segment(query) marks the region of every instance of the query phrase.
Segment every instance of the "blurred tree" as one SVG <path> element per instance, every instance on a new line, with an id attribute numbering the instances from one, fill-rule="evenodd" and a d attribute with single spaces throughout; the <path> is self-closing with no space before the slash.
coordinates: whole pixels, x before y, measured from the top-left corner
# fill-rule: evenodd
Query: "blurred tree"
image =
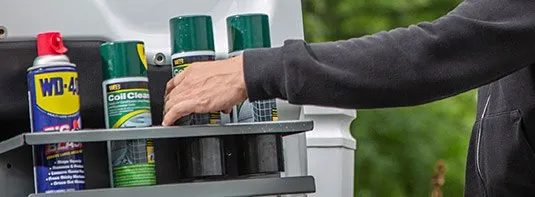
<path id="1" fill-rule="evenodd" d="M 353 122 L 351 129 L 357 140 L 355 175 L 355 196 L 361 197 L 420 196 L 430 196 L 432 186 L 431 179 L 433 175 L 435 162 L 443 159 L 448 170 L 445 176 L 445 183 L 442 189 L 444 196 L 463 196 L 465 162 L 471 128 L 475 117 L 475 91 L 472 91 L 447 99 L 429 104 L 413 107 L 359 111 L 357 119 Z M 399 27 L 403 27 L 425 21 L 431 21 L 447 13 L 460 3 L 460 0 L 303 0 L 303 9 L 306 41 L 311 42 L 330 41 L 353 38 Z"/>

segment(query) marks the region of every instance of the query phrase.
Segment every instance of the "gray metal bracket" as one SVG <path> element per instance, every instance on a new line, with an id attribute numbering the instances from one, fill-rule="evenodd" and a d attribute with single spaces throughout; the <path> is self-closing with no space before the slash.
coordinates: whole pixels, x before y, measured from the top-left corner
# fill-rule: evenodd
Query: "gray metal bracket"
<path id="1" fill-rule="evenodd" d="M 274 178 L 265 178 L 238 180 L 189 183 L 178 184 L 160 185 L 149 187 L 137 187 L 127 188 L 107 189 L 85 190 L 77 192 L 42 194 L 32 194 L 30 197 L 116 197 L 145 197 L 149 196 L 168 197 L 231 197 L 254 196 L 262 196 L 284 194 L 297 194 L 310 193 L 315 191 L 314 178 L 309 175 L 304 177 Z"/>
<path id="2" fill-rule="evenodd" d="M 182 126 L 164 127 L 129 128 L 117 129 L 104 129 L 84 130 L 73 132 L 52 132 L 24 133 L 4 141 L 0 143 L 0 154 L 20 147 L 26 145 L 33 145 L 57 143 L 66 141 L 75 142 L 92 142 L 150 138 L 154 139 L 169 138 L 179 138 L 202 137 L 215 136 L 238 135 L 271 134 L 278 134 L 289 135 L 309 131 L 313 129 L 313 121 L 279 121 L 277 122 L 265 122 L 239 123 L 216 125 Z"/>
<path id="3" fill-rule="evenodd" d="M 159 177 L 159 185 L 142 187 L 122 188 L 110 188 L 109 184 L 105 145 L 107 141 L 150 138 L 156 140 L 156 148 L 161 147 L 157 154 L 166 155 L 170 153 L 168 149 L 173 149 L 173 140 L 180 138 L 188 138 L 214 136 L 277 134 L 285 136 L 313 130 L 313 121 L 278 121 L 276 122 L 238 123 L 219 125 L 178 126 L 168 127 L 128 128 L 120 129 L 105 129 L 85 130 L 73 132 L 24 133 L 4 141 L 0 142 L 0 196 L 11 197 L 29 196 L 36 197 L 98 196 L 107 197 L 168 196 L 186 197 L 237 196 L 259 196 L 289 194 L 302 194 L 315 192 L 315 186 L 313 177 L 306 176 L 302 177 L 289 177 L 283 178 L 277 177 L 247 178 L 236 180 L 218 180 L 188 183 L 176 183 L 173 179 L 173 165 L 157 165 L 157 173 Z M 86 190 L 74 192 L 47 194 L 33 194 L 33 177 L 31 145 L 56 143 L 65 141 L 76 142 L 84 142 L 84 154 L 86 177 Z M 164 156 L 159 158 L 164 161 L 168 158 Z"/>

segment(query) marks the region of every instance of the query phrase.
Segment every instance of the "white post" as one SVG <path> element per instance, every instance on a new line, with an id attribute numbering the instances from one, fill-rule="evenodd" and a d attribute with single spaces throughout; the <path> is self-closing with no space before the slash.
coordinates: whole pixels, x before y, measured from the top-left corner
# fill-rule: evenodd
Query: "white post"
<path id="1" fill-rule="evenodd" d="M 283 144 L 285 164 L 285 171 L 281 173 L 282 177 L 308 176 L 307 165 L 307 154 L 306 137 L 304 133 L 300 133 L 284 137 L 283 140 Z M 297 120 L 301 118 L 301 113 L 302 111 L 301 106 L 288 104 L 288 102 L 283 100 L 277 99 L 277 104 L 279 115 L 279 120 Z M 299 194 L 294 194 L 290 195 L 281 195 L 284 197 L 304 197 L 307 195 Z"/>
<path id="2" fill-rule="evenodd" d="M 308 175 L 307 168 L 307 159 L 306 140 L 305 133 L 301 133 L 283 137 L 283 144 L 285 164 L 285 172 L 282 173 L 282 176 L 287 177 L 300 176 L 304 176 Z M 299 120 L 301 116 L 301 106 L 288 104 L 288 102 L 283 100 L 277 99 L 277 103 L 279 118 L 279 120 Z"/>
<path id="3" fill-rule="evenodd" d="M 356 110 L 350 110 L 310 106 L 302 106 L 301 119 L 310 120 L 314 120 L 314 130 L 306 133 L 306 137 L 308 165 L 308 171 L 310 175 L 315 177 L 316 189 L 316 193 L 308 196 L 315 197 L 349 197 L 354 196 L 353 185 L 354 187 L 354 152 L 356 149 L 356 142 L 350 132 L 350 124 L 356 117 Z"/>

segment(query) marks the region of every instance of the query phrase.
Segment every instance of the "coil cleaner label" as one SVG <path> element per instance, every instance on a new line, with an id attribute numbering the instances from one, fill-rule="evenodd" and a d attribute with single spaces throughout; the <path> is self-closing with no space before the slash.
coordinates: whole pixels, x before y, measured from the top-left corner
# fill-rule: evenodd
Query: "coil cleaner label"
<path id="1" fill-rule="evenodd" d="M 81 129 L 81 120 L 79 112 L 80 104 L 77 85 L 77 74 L 73 66 L 56 66 L 39 69 L 31 70 L 28 73 L 29 97 L 32 132 L 69 132 Z M 34 163 L 37 193 L 49 193 L 64 192 L 80 190 L 85 188 L 85 176 L 83 162 L 82 148 L 82 143 L 74 142 L 62 142 L 60 143 L 34 146 Z"/>
<path id="2" fill-rule="evenodd" d="M 193 114 L 184 117 L 178 120 L 178 125 L 192 125 L 213 124 L 221 124 L 221 116 L 220 112 L 213 112 L 211 113 Z M 193 62 L 212 61 L 216 58 L 212 55 L 197 55 L 193 56 L 173 58 L 172 65 L 173 63 L 172 73 L 174 77 L 181 72 Z"/>
<path id="3" fill-rule="evenodd" d="M 141 127 L 146 127 L 151 126 L 152 122 L 150 103 L 150 96 L 148 86 L 148 81 L 130 80 L 123 78 L 121 82 L 110 83 L 105 81 L 104 84 L 106 98 L 107 122 L 108 128 Z M 111 144 L 114 185 L 116 187 L 124 187 L 135 186 L 152 185 L 156 184 L 154 154 L 153 141 L 149 139 L 142 139 L 138 140 L 113 141 Z"/>

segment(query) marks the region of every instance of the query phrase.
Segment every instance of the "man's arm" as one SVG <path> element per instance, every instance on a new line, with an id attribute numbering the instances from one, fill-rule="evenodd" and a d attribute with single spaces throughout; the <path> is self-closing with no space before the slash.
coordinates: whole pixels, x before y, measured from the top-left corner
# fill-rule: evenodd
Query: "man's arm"
<path id="1" fill-rule="evenodd" d="M 406 106 L 425 103 L 451 96 L 488 83 L 498 79 L 535 62 L 535 0 L 467 0 L 447 15 L 431 23 L 423 23 L 346 41 L 314 44 L 309 44 L 295 40 L 288 41 L 280 48 L 253 50 L 244 52 L 244 74 L 249 99 L 256 100 L 278 97 L 295 104 L 311 104 L 350 108 L 368 108 Z"/>
<path id="2" fill-rule="evenodd" d="M 191 113 L 202 113 L 221 110 L 229 112 L 232 106 L 248 98 L 253 101 L 270 98 L 281 98 L 295 104 L 310 104 L 358 109 L 415 105 L 433 101 L 460 93 L 498 79 L 535 62 L 535 0 L 466 0 L 449 14 L 431 23 L 422 23 L 408 27 L 345 41 L 311 44 L 296 40 L 288 41 L 280 48 L 250 50 L 245 52 L 243 56 L 219 61 L 194 63 L 167 83 L 163 125 L 170 125 L 176 120 Z"/>

